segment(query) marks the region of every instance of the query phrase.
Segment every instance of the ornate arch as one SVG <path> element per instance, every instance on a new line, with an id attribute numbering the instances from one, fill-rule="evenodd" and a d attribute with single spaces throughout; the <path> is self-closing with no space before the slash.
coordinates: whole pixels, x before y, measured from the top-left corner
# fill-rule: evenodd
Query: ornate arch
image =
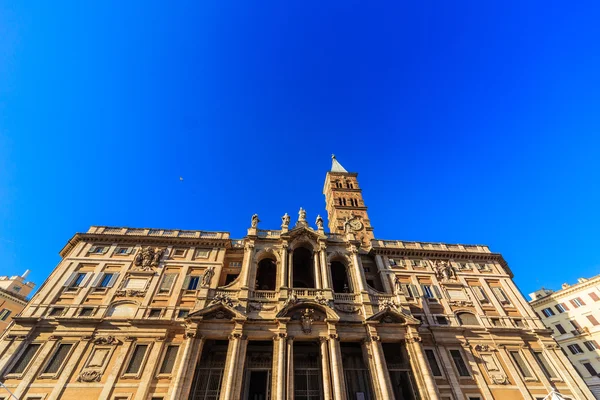
<path id="1" fill-rule="evenodd" d="M 337 321 L 341 318 L 339 316 L 335 311 L 329 307 L 318 303 L 312 300 L 306 300 L 299 300 L 293 304 L 289 304 L 285 306 L 277 313 L 276 317 L 279 318 L 285 317 L 292 314 L 297 311 L 303 308 L 310 308 L 315 309 L 324 313 L 328 320 Z"/>
<path id="2" fill-rule="evenodd" d="M 318 246 L 317 241 L 305 234 L 303 234 L 293 239 L 288 248 L 292 251 L 300 247 L 304 247 L 313 252 L 313 253 L 319 250 Z"/>
<path id="3" fill-rule="evenodd" d="M 328 265 L 332 262 L 337 261 L 341 261 L 347 268 L 351 266 L 352 264 L 351 258 L 342 252 L 338 250 L 328 253 L 327 252 L 326 261 Z"/>
<path id="4" fill-rule="evenodd" d="M 254 256 L 254 260 L 253 258 L 254 263 L 258 263 L 264 259 L 269 257 L 272 256 L 278 264 L 281 260 L 281 256 L 280 258 L 279 252 L 271 247 L 261 248 Z"/>

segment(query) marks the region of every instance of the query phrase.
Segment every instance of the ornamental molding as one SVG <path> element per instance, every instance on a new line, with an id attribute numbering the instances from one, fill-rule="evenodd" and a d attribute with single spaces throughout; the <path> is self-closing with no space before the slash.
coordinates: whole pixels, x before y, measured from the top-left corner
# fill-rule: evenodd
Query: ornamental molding
<path id="1" fill-rule="evenodd" d="M 121 297 L 143 297 L 147 294 L 145 290 L 125 289 L 121 289 L 116 291 L 115 295 Z"/>
<path id="2" fill-rule="evenodd" d="M 99 382 L 101 378 L 102 374 L 97 370 L 89 370 L 85 371 L 82 371 L 79 375 L 76 381 L 89 383 L 94 382 Z"/>
<path id="3" fill-rule="evenodd" d="M 503 373 L 496 373 L 494 374 L 490 374 L 490 379 L 493 384 L 501 385 L 505 385 L 509 384 L 508 376 Z"/>
<path id="4" fill-rule="evenodd" d="M 492 346 L 485 344 L 478 344 L 473 348 L 477 351 L 481 353 L 484 352 L 493 352 L 497 350 Z"/>
<path id="5" fill-rule="evenodd" d="M 112 336 L 101 336 L 93 338 L 93 343 L 97 345 L 117 345 L 121 343 L 116 337 Z"/>
<path id="6" fill-rule="evenodd" d="M 472 301 L 460 300 L 449 300 L 448 303 L 450 306 L 459 307 L 471 307 L 473 306 L 473 302 Z"/>
<path id="7" fill-rule="evenodd" d="M 345 313 L 354 314 L 352 313 L 357 313 L 360 311 L 360 307 L 358 306 L 346 304 L 334 304 L 335 311 L 336 310 Z"/>

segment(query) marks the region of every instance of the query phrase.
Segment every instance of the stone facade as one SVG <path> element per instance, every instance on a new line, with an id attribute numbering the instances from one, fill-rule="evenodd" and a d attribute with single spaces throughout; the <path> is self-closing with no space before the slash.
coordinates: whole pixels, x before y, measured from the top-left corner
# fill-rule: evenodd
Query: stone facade
<path id="1" fill-rule="evenodd" d="M 18 315 L 23 310 L 27 303 L 27 297 L 36 285 L 32 282 L 26 281 L 29 271 L 27 271 L 21 276 L 0 276 L 0 333 L 2 333 L 10 324 L 14 316 Z"/>
<path id="2" fill-rule="evenodd" d="M 596 398 L 600 399 L 600 328 L 600 314 L 598 310 L 598 305 L 600 301 L 600 275 L 589 279 L 580 278 L 578 283 L 573 285 L 564 284 L 562 289 L 555 292 L 551 290 L 542 289 L 529 295 L 532 299 L 530 303 L 544 324 L 553 331 L 554 337 L 574 366 L 580 373 Z"/>
<path id="3" fill-rule="evenodd" d="M 190 399 L 296 399 L 301 400 L 410 399 L 539 399 L 555 388 L 570 399 L 593 399 L 591 393 L 513 283 L 512 274 L 503 257 L 484 246 L 375 240 L 355 174 L 348 172 L 335 160 L 327 175 L 325 187 L 330 233 L 325 233 L 323 220 L 317 216 L 314 229 L 302 208 L 294 225 L 287 214 L 282 217 L 281 230 L 261 230 L 258 215 L 252 217 L 246 238 L 233 241 L 227 232 L 91 227 L 87 233 L 77 233 L 60 253 L 63 259 L 0 342 L 0 375 L 6 386 L 20 399 L 66 400 L 93 399 L 127 400 Z"/>

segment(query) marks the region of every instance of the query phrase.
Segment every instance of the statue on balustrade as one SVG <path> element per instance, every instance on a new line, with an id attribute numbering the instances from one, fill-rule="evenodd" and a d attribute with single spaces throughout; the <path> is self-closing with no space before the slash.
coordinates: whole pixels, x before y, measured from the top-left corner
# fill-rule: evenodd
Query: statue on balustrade
<path id="1" fill-rule="evenodd" d="M 258 217 L 258 214 L 254 214 L 252 217 L 251 222 L 251 227 L 253 228 L 257 228 L 257 226 L 260 221 Z"/>
<path id="2" fill-rule="evenodd" d="M 209 266 L 206 270 L 203 276 L 202 281 L 202 285 L 205 286 L 209 286 L 213 276 L 214 276 L 215 272 L 214 271 L 214 266 Z"/>
<path id="3" fill-rule="evenodd" d="M 290 217 L 286 212 L 283 217 L 282 215 L 282 223 L 281 228 L 286 229 L 284 228 L 288 228 L 290 221 Z"/>
<path id="4" fill-rule="evenodd" d="M 316 220 L 316 224 L 318 229 L 321 230 L 323 229 L 324 223 L 323 218 L 319 215 L 318 215 Z"/>

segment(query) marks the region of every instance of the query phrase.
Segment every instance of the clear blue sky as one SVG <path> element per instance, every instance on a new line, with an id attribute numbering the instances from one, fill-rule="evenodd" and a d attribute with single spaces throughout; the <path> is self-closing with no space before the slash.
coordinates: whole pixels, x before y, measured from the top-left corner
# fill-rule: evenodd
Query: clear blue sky
<path id="1" fill-rule="evenodd" d="M 599 273 L 600 172 L 600 10 L 597 2 L 532 1 L 496 2 L 300 1 L 249 2 L 220 0 L 197 2 L 96 2 L 0 1 L 0 274 L 19 274 L 31 268 L 31 278 L 40 285 L 59 261 L 58 252 L 74 233 L 86 231 L 91 224 L 231 231 L 233 237 L 243 237 L 254 212 L 260 214 L 262 228 L 277 228 L 284 211 L 295 217 L 301 205 L 312 222 L 318 213 L 325 215 L 322 187 L 332 152 L 349 171 L 357 171 L 377 238 L 487 244 L 506 258 L 525 294 L 539 287 L 559 288 L 562 282 Z"/>

